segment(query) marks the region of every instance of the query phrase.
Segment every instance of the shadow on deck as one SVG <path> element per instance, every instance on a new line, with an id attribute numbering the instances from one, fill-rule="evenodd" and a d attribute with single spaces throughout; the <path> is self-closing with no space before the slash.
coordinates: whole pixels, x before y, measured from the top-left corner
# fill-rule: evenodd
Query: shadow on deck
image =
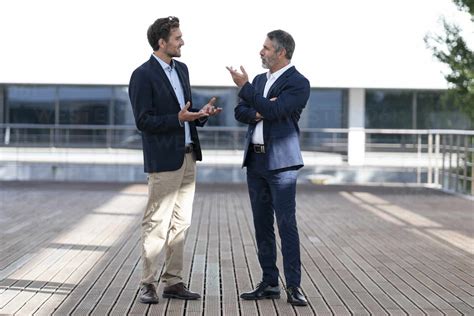
<path id="1" fill-rule="evenodd" d="M 299 185 L 298 189 L 297 210 L 302 256 L 302 286 L 310 306 L 295 308 L 286 303 L 285 294 L 280 300 L 244 301 L 238 299 L 240 292 L 248 290 L 261 280 L 256 254 L 252 220 L 246 187 L 241 184 L 198 184 L 192 223 L 186 245 L 186 274 L 189 287 L 203 295 L 202 300 L 189 302 L 161 299 L 158 305 L 149 306 L 136 302 L 140 272 L 140 220 L 147 196 L 146 185 L 130 184 L 16 182 L 0 182 L 0 314 L 41 315 L 89 314 L 94 315 L 153 315 L 157 314 L 176 315 L 364 315 L 466 315 L 474 313 L 472 303 L 474 234 L 474 205 L 471 201 L 434 190 L 421 188 Z M 280 255 L 278 265 L 282 267 Z"/>

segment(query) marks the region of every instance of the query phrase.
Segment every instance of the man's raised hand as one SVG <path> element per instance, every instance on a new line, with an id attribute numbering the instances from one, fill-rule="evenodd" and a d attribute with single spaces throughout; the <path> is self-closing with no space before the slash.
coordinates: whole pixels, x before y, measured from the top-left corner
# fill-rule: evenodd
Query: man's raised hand
<path id="1" fill-rule="evenodd" d="M 209 101 L 201 110 L 202 111 L 210 116 L 213 116 L 219 114 L 222 110 L 222 108 L 218 107 L 215 106 L 216 100 L 217 100 L 216 97 L 212 97 Z"/>
<path id="2" fill-rule="evenodd" d="M 248 75 L 245 70 L 243 66 L 240 66 L 240 69 L 242 73 L 240 73 L 235 69 L 232 67 L 226 66 L 227 69 L 231 75 L 233 80 L 236 85 L 240 88 L 247 82 L 248 82 Z"/>
<path id="3" fill-rule="evenodd" d="M 190 121 L 194 121 L 194 120 L 209 116 L 209 114 L 201 110 L 202 111 L 196 112 L 192 112 L 188 111 L 188 110 L 190 106 L 191 105 L 189 101 L 188 101 L 178 114 L 178 118 L 180 122 Z"/>

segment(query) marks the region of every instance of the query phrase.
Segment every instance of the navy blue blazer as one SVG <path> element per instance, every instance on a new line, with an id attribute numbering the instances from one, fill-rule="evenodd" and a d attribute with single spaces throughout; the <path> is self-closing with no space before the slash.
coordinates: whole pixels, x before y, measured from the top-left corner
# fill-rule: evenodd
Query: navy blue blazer
<path id="1" fill-rule="evenodd" d="M 182 166 L 185 154 L 185 132 L 178 119 L 178 113 L 181 109 L 178 100 L 169 80 L 163 69 L 155 57 L 151 56 L 149 60 L 137 68 L 132 74 L 129 85 L 129 95 L 137 128 L 141 131 L 144 160 L 144 170 L 148 173 L 177 170 Z M 174 60 L 176 68 L 184 93 L 185 102 L 191 101 L 191 90 L 187 66 L 181 62 Z M 202 160 L 202 155 L 196 125 L 201 126 L 205 123 L 198 120 L 189 123 L 191 135 L 197 160 Z M 197 112 L 199 110 L 192 109 L 192 103 L 189 111 Z"/>
<path id="2" fill-rule="evenodd" d="M 263 130 L 266 164 L 261 168 L 267 170 L 275 170 L 283 168 L 294 167 L 298 169 L 303 166 L 299 140 L 299 131 L 298 122 L 301 114 L 307 103 L 310 93 L 310 83 L 294 66 L 284 72 L 271 87 L 266 98 L 262 96 L 267 79 L 266 73 L 256 76 L 251 84 L 247 82 L 240 90 L 239 95 L 241 99 L 234 112 L 236 120 L 248 124 L 248 131 L 246 135 L 244 159 L 242 167 L 246 166 L 247 153 L 256 125 L 255 116 L 257 111 L 264 117 Z M 269 101 L 276 96 L 277 101 Z"/>

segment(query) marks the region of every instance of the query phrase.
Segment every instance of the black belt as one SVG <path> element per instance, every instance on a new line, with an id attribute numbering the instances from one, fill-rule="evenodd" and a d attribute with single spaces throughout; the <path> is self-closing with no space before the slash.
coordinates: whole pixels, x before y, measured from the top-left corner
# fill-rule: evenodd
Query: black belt
<path id="1" fill-rule="evenodd" d="M 265 146 L 260 144 L 250 144 L 249 148 L 252 152 L 260 154 L 264 154 L 266 152 L 265 150 Z"/>
<path id="2" fill-rule="evenodd" d="M 186 144 L 185 149 L 185 153 L 192 153 L 194 149 L 194 147 L 192 143 L 188 144 Z"/>

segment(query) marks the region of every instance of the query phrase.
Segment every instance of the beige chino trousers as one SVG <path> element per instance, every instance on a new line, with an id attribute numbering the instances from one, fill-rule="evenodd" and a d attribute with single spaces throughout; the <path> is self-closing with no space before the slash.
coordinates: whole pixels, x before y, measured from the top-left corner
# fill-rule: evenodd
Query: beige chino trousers
<path id="1" fill-rule="evenodd" d="M 156 281 L 158 266 L 157 262 L 159 255 L 164 247 L 166 252 L 164 271 L 160 279 L 168 285 L 173 285 L 182 281 L 184 244 L 187 230 L 190 226 L 192 214 L 192 206 L 195 192 L 196 162 L 193 153 L 187 153 L 180 169 L 174 171 L 153 173 L 148 174 L 148 201 L 142 221 L 142 261 L 143 267 L 141 284 L 150 284 Z"/>

